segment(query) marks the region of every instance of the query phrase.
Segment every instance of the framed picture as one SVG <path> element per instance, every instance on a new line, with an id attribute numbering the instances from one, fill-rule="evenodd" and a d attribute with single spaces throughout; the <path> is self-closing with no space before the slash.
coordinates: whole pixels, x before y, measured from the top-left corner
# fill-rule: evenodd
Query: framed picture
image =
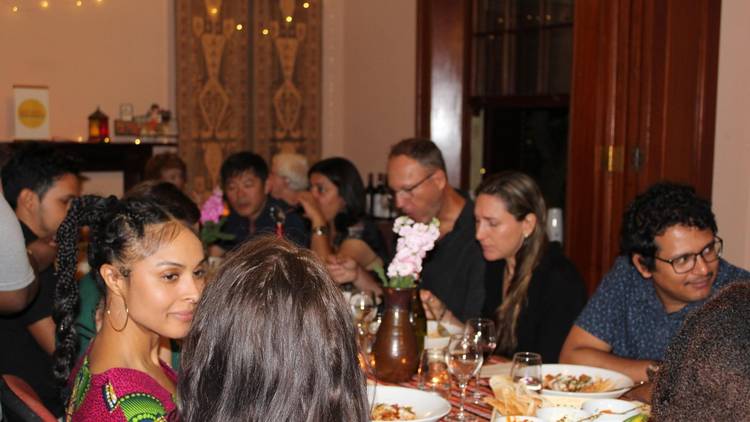
<path id="1" fill-rule="evenodd" d="M 132 104 L 130 103 L 122 103 L 124 104 L 120 104 L 120 120 L 129 122 L 133 120 L 134 112 L 134 108 Z"/>
<path id="2" fill-rule="evenodd" d="M 49 119 L 49 91 L 47 86 L 14 85 L 14 139 L 19 140 L 46 140 L 50 139 Z"/>

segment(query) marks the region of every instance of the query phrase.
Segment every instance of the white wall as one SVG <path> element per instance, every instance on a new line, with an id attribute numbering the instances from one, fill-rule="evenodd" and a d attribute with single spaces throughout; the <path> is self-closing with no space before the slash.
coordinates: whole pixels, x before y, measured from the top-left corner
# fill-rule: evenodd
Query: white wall
<path id="1" fill-rule="evenodd" d="M 50 102 L 50 133 L 53 138 L 74 140 L 79 136 L 87 137 L 87 118 L 99 105 L 110 118 L 110 123 L 118 116 L 120 103 L 133 103 L 136 114 L 143 114 L 153 101 L 174 111 L 174 83 L 175 79 L 173 5 L 172 0 L 106 0 L 100 4 L 87 0 L 82 7 L 76 7 L 73 0 L 50 0 L 48 10 L 40 9 L 38 1 L 25 0 L 16 2 L 20 8 L 18 13 L 11 12 L 10 2 L 2 2 L 0 10 L 0 50 L 3 58 L 0 67 L 0 140 L 8 140 L 13 138 L 13 84 L 49 85 Z"/>
<path id="2" fill-rule="evenodd" d="M 416 0 L 323 0 L 323 136 L 322 145 L 323 157 L 342 155 L 352 160 L 366 179 L 368 173 L 384 172 L 389 146 L 401 139 L 414 136 L 415 131 L 416 65 Z"/>
<path id="3" fill-rule="evenodd" d="M 722 6 L 718 78 L 717 110 L 715 142 L 715 154 L 712 201 L 718 222 L 720 234 L 725 240 L 725 256 L 730 262 L 750 269 L 750 128 L 747 121 L 750 114 L 750 85 L 746 82 L 750 73 L 750 59 L 747 44 L 750 39 L 750 0 L 723 0 Z"/>

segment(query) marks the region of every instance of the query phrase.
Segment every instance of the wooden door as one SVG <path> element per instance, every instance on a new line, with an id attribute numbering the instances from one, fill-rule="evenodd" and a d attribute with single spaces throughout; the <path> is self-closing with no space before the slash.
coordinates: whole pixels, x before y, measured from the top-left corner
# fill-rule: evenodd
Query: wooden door
<path id="1" fill-rule="evenodd" d="M 713 146 L 719 37 L 720 0 L 693 0 L 688 6 L 681 0 L 577 0 L 575 7 L 573 78 L 572 83 L 567 202 L 569 211 L 566 221 L 566 250 L 584 276 L 590 290 L 594 289 L 619 252 L 619 232 L 623 210 L 636 194 L 654 182 L 665 179 L 693 184 L 702 196 L 710 198 L 713 168 Z"/>

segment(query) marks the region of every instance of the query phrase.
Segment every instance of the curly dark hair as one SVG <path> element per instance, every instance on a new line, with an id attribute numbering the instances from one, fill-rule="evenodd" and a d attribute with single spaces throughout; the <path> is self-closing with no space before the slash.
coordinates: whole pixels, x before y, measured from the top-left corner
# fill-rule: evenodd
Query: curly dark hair
<path id="1" fill-rule="evenodd" d="M 52 146 L 35 142 L 31 142 L 17 148 L 10 159 L 2 168 L 2 179 L 3 193 L 11 208 L 16 209 L 18 197 L 23 189 L 29 189 L 42 198 L 57 179 L 67 174 L 79 175 L 80 170 L 78 161 L 62 153 Z"/>
<path id="2" fill-rule="evenodd" d="M 245 243 L 228 255 L 212 282 L 208 284 L 197 307 L 191 329 L 183 345 L 181 366 L 182 372 L 178 386 L 180 421 L 369 421 L 365 376 L 359 366 L 354 324 L 346 302 L 324 266 L 310 250 L 299 248 L 287 241 L 273 237 L 260 237 Z"/>
<path id="3" fill-rule="evenodd" d="M 750 280 L 744 280 L 732 284 L 687 317 L 678 333 L 672 340 L 656 378 L 652 399 L 652 417 L 658 421 L 714 420 L 723 421 L 733 421 L 746 420 L 750 414 L 750 370 L 750 317 Z"/>
<path id="4" fill-rule="evenodd" d="M 636 253 L 642 256 L 641 263 L 650 270 L 654 270 L 657 247 L 654 240 L 657 236 L 663 235 L 668 228 L 678 225 L 697 228 L 701 230 L 710 229 L 714 235 L 718 232 L 717 226 L 710 202 L 697 196 L 694 187 L 670 182 L 661 182 L 653 185 L 634 199 L 624 213 L 620 237 L 621 254 L 631 256 Z"/>
<path id="5" fill-rule="evenodd" d="M 128 275 L 127 265 L 135 260 L 151 254 L 164 242 L 174 237 L 184 223 L 176 219 L 161 206 L 152 200 L 137 198 L 119 200 L 113 196 L 106 198 L 90 195 L 73 199 L 70 208 L 57 233 L 58 250 L 56 258 L 56 276 L 58 280 L 55 289 L 53 318 L 58 328 L 53 368 L 55 377 L 61 386 L 65 386 L 77 355 L 78 343 L 75 326 L 75 319 L 80 306 L 79 284 L 75 277 L 80 229 L 86 225 L 90 228 L 88 260 L 99 291 L 107 293 L 99 269 L 105 264 L 116 265 L 124 276 Z M 155 230 L 150 229 L 156 225 L 161 225 Z M 63 389 L 63 398 L 66 393 Z"/>

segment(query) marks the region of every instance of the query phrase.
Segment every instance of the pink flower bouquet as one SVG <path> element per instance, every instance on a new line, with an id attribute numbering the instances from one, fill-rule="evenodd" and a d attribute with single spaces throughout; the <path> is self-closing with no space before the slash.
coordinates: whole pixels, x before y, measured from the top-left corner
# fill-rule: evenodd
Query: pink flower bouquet
<path id="1" fill-rule="evenodd" d="M 401 216 L 394 221 L 393 231 L 399 235 L 397 243 L 396 253 L 387 270 L 387 277 L 381 270 L 379 274 L 385 287 L 396 288 L 411 288 L 415 286 L 422 270 L 422 262 L 427 252 L 433 248 L 439 236 L 439 221 L 435 217 L 428 224 L 418 223 L 406 216 Z"/>
<path id="2" fill-rule="evenodd" d="M 201 240 L 205 246 L 211 245 L 219 240 L 232 240 L 235 236 L 231 234 L 221 232 L 221 228 L 226 219 L 227 211 L 224 204 L 222 190 L 216 189 L 208 199 L 204 203 L 201 208 L 201 214 L 200 221 L 201 225 L 200 236 Z"/>

